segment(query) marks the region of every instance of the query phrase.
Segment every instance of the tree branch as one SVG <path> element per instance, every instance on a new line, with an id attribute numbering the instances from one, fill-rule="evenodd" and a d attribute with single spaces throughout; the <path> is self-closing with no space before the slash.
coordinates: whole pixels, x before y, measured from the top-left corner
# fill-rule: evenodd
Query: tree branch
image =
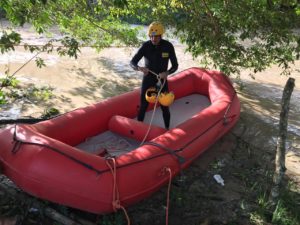
<path id="1" fill-rule="evenodd" d="M 219 27 L 218 22 L 214 16 L 213 13 L 208 6 L 205 0 L 202 0 L 202 2 L 206 9 L 208 14 L 212 21 L 214 26 L 214 31 L 215 29 L 216 34 L 219 33 Z"/>

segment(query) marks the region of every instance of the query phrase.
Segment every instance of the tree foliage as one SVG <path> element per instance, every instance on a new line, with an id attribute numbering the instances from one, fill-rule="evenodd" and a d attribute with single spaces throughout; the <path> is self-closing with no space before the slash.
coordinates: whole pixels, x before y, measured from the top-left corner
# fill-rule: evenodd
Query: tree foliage
<path id="1" fill-rule="evenodd" d="M 68 55 L 76 58 L 81 46 L 92 46 L 99 49 L 115 44 L 135 45 L 138 41 L 137 36 L 137 29 L 133 29 L 126 23 L 120 20 L 118 11 L 120 7 L 125 7 L 125 0 L 104 1 L 66 0 L 0 0 L 0 7 L 5 11 L 7 19 L 15 26 L 22 26 L 26 23 L 32 24 L 38 34 L 46 33 L 56 25 L 63 35 L 63 38 L 57 39 L 53 38 L 48 43 L 41 47 L 25 44 L 26 49 L 35 52 L 41 51 L 46 52 L 51 52 L 55 50 L 61 55 Z M 13 46 L 20 44 L 21 39 L 14 31 L 10 32 L 4 31 L 0 40 L 1 50 L 2 53 L 9 50 L 13 50 Z"/>
<path id="2" fill-rule="evenodd" d="M 203 56 L 203 61 L 227 73 L 237 73 L 243 68 L 251 68 L 255 72 L 261 71 L 272 64 L 276 64 L 287 70 L 289 66 L 294 60 L 299 58 L 300 41 L 299 30 L 300 6 L 299 1 L 287 0 L 277 1 L 279 0 L 226 0 L 222 1 L 218 0 L 164 0 L 160 1 L 148 0 L 148 6 L 152 7 L 152 14 L 147 16 L 151 18 L 157 18 L 163 21 L 175 30 L 175 34 L 188 46 L 188 50 L 195 56 Z M 142 11 L 138 7 L 137 11 Z"/>
<path id="3" fill-rule="evenodd" d="M 3 27 L 0 31 L 0 50 L 2 54 L 15 50 L 15 46 L 23 46 L 25 50 L 35 53 L 33 57 L 12 74 L 8 71 L 4 71 L 5 78 L 0 80 L 0 106 L 7 103 L 11 100 L 19 98 L 15 93 L 15 87 L 9 86 L 7 81 L 13 80 L 16 73 L 32 60 L 35 60 L 38 67 L 45 66 L 44 60 L 38 56 L 42 52 L 50 53 L 55 51 L 61 56 L 66 55 L 77 58 L 81 46 L 92 46 L 99 49 L 109 46 L 113 44 L 134 45 L 138 43 L 137 35 L 137 29 L 133 29 L 119 18 L 119 13 L 120 9 L 125 7 L 127 3 L 123 0 L 115 0 L 112 2 L 109 0 L 100 1 L 70 0 L 0 0 L 1 15 L 5 15 L 6 19 L 10 20 L 11 27 Z M 16 28 L 30 23 L 38 34 L 43 33 L 49 37 L 53 29 L 57 30 L 63 35 L 55 36 L 42 45 L 38 45 L 27 43 L 18 32 Z M 31 92 L 35 96 L 47 96 L 50 92 L 36 89 Z"/>
<path id="4" fill-rule="evenodd" d="M 263 70 L 272 64 L 277 64 L 287 71 L 291 63 L 298 59 L 300 46 L 299 27 L 300 6 L 299 1 L 293 0 L 164 0 L 157 1 L 153 0 L 52 0 L 1 0 L 0 6 L 5 12 L 8 19 L 15 25 L 32 24 L 38 33 L 45 33 L 54 25 L 59 27 L 60 31 L 64 34 L 64 38 L 60 40 L 54 40 L 41 48 L 27 46 L 30 51 L 51 51 L 56 50 L 62 55 L 68 55 L 76 57 L 81 45 L 87 45 L 102 48 L 115 44 L 135 45 L 139 43 L 137 36 L 137 29 L 129 25 L 126 21 L 147 24 L 153 20 L 160 20 L 171 29 L 181 41 L 186 44 L 193 57 L 201 56 L 205 64 L 210 65 L 227 73 L 238 73 L 242 69 L 249 68 L 256 72 Z M 20 43 L 21 37 L 14 32 L 3 32 L 0 41 L 2 53 L 14 49 L 14 45 Z M 61 43 L 60 47 L 54 48 L 53 43 L 58 41 Z"/>

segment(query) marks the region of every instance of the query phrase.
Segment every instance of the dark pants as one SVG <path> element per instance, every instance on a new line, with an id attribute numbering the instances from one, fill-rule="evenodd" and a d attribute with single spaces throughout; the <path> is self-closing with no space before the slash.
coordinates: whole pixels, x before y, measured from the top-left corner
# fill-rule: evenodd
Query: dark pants
<path id="1" fill-rule="evenodd" d="M 156 76 L 149 74 L 145 76 L 144 75 L 142 82 L 141 91 L 140 102 L 140 106 L 138 114 L 138 117 L 137 117 L 139 121 L 143 121 L 145 116 L 146 111 L 149 103 L 146 100 L 145 96 L 147 89 L 151 87 L 155 87 L 158 82 Z M 161 109 L 163 114 L 164 124 L 166 129 L 169 129 L 170 121 L 170 114 L 169 107 L 163 106 L 161 106 Z M 167 80 L 166 80 L 161 92 L 168 92 L 168 84 Z M 163 80 L 161 80 L 161 83 L 163 83 Z"/>

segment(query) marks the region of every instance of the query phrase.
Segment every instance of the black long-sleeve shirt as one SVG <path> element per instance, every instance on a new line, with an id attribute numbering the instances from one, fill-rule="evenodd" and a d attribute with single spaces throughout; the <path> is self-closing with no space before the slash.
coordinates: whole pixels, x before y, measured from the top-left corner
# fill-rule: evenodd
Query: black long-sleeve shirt
<path id="1" fill-rule="evenodd" d="M 169 75 L 170 74 L 173 73 L 178 69 L 178 65 L 177 58 L 175 53 L 174 46 L 170 42 L 163 39 L 161 39 L 158 45 L 153 45 L 151 41 L 150 40 L 143 43 L 143 44 L 138 50 L 136 54 L 135 54 L 130 62 L 131 67 L 136 70 L 137 70 L 138 66 L 138 62 L 144 57 L 145 65 L 148 69 L 158 74 L 162 72 L 168 71 Z M 168 70 L 168 65 L 169 59 L 171 62 L 171 68 Z"/>

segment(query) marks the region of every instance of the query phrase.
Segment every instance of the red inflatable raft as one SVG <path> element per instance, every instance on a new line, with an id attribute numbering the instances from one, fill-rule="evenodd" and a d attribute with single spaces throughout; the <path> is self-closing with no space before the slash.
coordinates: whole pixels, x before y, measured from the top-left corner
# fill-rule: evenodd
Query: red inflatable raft
<path id="1" fill-rule="evenodd" d="M 105 100 L 96 104 L 69 112 L 58 117 L 31 125 L 25 124 L 12 125 L 0 131 L 0 164 L 3 173 L 24 191 L 34 196 L 60 204 L 90 212 L 102 214 L 111 212 L 122 206 L 129 206 L 145 198 L 159 189 L 169 181 L 170 175 L 174 176 L 187 166 L 234 126 L 240 116 L 240 102 L 232 85 L 226 75 L 216 71 L 209 71 L 198 68 L 191 68 L 169 78 L 169 89 L 175 93 L 175 102 L 170 106 L 171 116 L 171 126 L 169 131 L 164 129 L 161 111 L 158 107 L 149 125 L 152 114 L 151 108 L 147 113 L 144 123 L 136 120 L 140 91 L 139 89 Z M 150 125 L 151 128 L 145 142 L 141 144 Z"/>

